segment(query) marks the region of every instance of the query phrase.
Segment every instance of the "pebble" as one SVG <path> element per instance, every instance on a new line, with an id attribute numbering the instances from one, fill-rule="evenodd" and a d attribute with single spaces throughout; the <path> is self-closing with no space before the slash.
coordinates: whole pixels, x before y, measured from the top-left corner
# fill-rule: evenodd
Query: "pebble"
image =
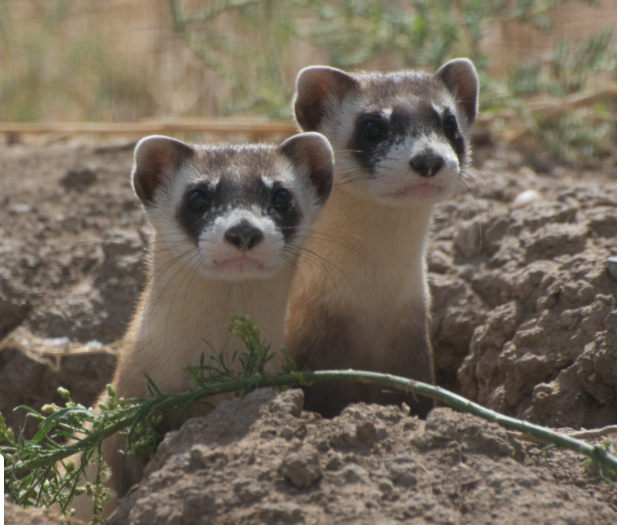
<path id="1" fill-rule="evenodd" d="M 278 470 L 280 474 L 291 481 L 293 485 L 299 488 L 306 488 L 322 476 L 322 470 L 320 464 L 318 450 L 311 445 L 305 445 L 297 451 L 290 451 L 284 458 Z"/>
<path id="2" fill-rule="evenodd" d="M 608 274 L 614 279 L 616 280 L 617 278 L 617 258 L 618 257 L 614 256 L 612 257 L 608 257 L 606 261 Z"/>
<path id="3" fill-rule="evenodd" d="M 539 201 L 543 199 L 542 195 L 538 192 L 534 190 L 527 190 L 522 192 L 516 196 L 512 203 L 512 208 L 516 209 L 521 208 L 533 202 Z"/>
<path id="4" fill-rule="evenodd" d="M 90 186 L 97 182 L 96 168 L 86 167 L 79 167 L 66 172 L 60 183 L 65 189 L 70 190 L 83 191 Z"/>
<path id="5" fill-rule="evenodd" d="M 13 205 L 10 209 L 10 212 L 17 214 L 28 213 L 31 211 L 31 206 L 24 204 L 15 204 L 17 205 Z"/>

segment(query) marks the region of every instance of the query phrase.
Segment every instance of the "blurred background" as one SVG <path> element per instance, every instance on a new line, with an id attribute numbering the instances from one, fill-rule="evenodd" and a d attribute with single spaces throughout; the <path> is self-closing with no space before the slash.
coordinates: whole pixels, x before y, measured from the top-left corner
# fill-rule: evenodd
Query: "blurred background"
<path id="1" fill-rule="evenodd" d="M 57 139 L 70 135 L 60 123 L 75 122 L 127 123 L 176 122 L 179 131 L 194 118 L 203 123 L 227 116 L 249 125 L 259 119 L 291 121 L 290 101 L 297 72 L 306 65 L 326 64 L 347 70 L 368 69 L 387 71 L 413 67 L 432 72 L 448 59 L 463 56 L 473 59 L 481 76 L 481 114 L 476 131 L 479 141 L 490 135 L 517 147 L 548 152 L 562 162 L 608 167 L 616 165 L 617 0 L 562 1 L 558 0 L 332 0 L 0 0 L 0 127 L 9 141 L 22 140 L 19 123 L 48 123 L 45 133 L 64 130 Z"/>

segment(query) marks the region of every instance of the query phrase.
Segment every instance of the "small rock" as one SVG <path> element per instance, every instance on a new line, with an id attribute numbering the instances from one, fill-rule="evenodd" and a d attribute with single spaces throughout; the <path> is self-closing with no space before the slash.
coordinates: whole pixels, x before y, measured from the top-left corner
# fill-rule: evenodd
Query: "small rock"
<path id="1" fill-rule="evenodd" d="M 369 476 L 368 471 L 358 465 L 354 464 L 346 465 L 338 475 L 339 480 L 343 484 L 361 484 L 370 485 L 370 480 Z"/>
<path id="2" fill-rule="evenodd" d="M 209 512 L 216 508 L 216 499 L 212 491 L 206 490 L 201 490 L 194 488 L 189 488 L 183 495 L 183 518 L 187 521 L 192 521 Z"/>
<path id="3" fill-rule="evenodd" d="M 325 465 L 325 470 L 336 471 L 342 468 L 344 463 L 341 454 L 334 451 L 328 459 Z"/>
<path id="4" fill-rule="evenodd" d="M 290 427 L 286 426 L 280 432 L 280 437 L 285 438 L 283 439 L 289 440 L 291 439 L 293 435 L 293 431 Z"/>
<path id="5" fill-rule="evenodd" d="M 294 437 L 302 440 L 307 434 L 307 429 L 306 424 L 302 422 L 295 428 L 294 433 Z"/>
<path id="6" fill-rule="evenodd" d="M 613 257 L 608 257 L 606 262 L 607 264 L 607 269 L 608 273 L 612 278 L 616 280 L 617 278 L 617 257 L 615 256 Z"/>
<path id="7" fill-rule="evenodd" d="M 516 209 L 524 207 L 533 202 L 539 201 L 543 199 L 542 195 L 538 192 L 534 190 L 527 190 L 522 192 L 516 196 L 512 203 L 512 208 Z"/>
<path id="8" fill-rule="evenodd" d="M 97 181 L 97 177 L 95 172 L 92 168 L 85 167 L 68 170 L 64 177 L 61 179 L 60 184 L 66 189 L 80 192 L 86 189 Z"/>
<path id="9" fill-rule="evenodd" d="M 413 457 L 405 456 L 401 456 L 389 462 L 385 465 L 391 480 L 396 484 L 405 487 L 411 487 L 417 484 L 417 473 L 418 467 Z"/>
<path id="10" fill-rule="evenodd" d="M 324 452 L 328 451 L 330 447 L 328 441 L 325 439 L 321 439 L 315 443 L 316 447 L 319 451 Z"/>
<path id="11" fill-rule="evenodd" d="M 303 511 L 301 507 L 292 503 L 282 503 L 263 505 L 260 509 L 259 513 L 264 520 L 268 523 L 295 523 L 304 521 L 303 518 Z"/>
<path id="12" fill-rule="evenodd" d="M 344 424 L 339 432 L 334 436 L 332 444 L 334 446 L 344 448 L 353 448 L 359 445 L 359 441 L 357 435 L 356 426 L 351 424 Z"/>
<path id="13" fill-rule="evenodd" d="M 289 452 L 283 460 L 278 469 L 278 473 L 288 479 L 298 488 L 305 488 L 310 486 L 311 484 L 322 476 L 322 470 L 320 465 L 318 449 L 311 445 L 305 445 L 296 451 Z"/>
<path id="14" fill-rule="evenodd" d="M 403 402 L 402 405 L 408 409 L 408 413 L 404 413 L 404 411 L 395 406 L 386 406 L 381 408 L 376 414 L 377 417 L 382 420 L 391 423 L 398 423 L 402 418 L 402 417 L 410 414 L 410 407 Z"/>
<path id="15" fill-rule="evenodd" d="M 386 428 L 382 426 L 377 426 L 370 421 L 366 421 L 356 426 L 356 433 L 357 437 L 361 443 L 366 444 L 371 444 L 382 439 L 386 436 Z"/>
<path id="16" fill-rule="evenodd" d="M 388 480 L 384 479 L 379 482 L 378 487 L 380 491 L 384 494 L 389 494 L 394 491 L 393 490 L 394 488 L 392 483 Z"/>
<path id="17" fill-rule="evenodd" d="M 17 214 L 28 213 L 30 213 L 32 209 L 30 205 L 24 204 L 17 204 L 10 207 L 10 212 Z"/>
<path id="18" fill-rule="evenodd" d="M 274 414 L 278 413 L 289 414 L 295 417 L 300 417 L 302 410 L 304 401 L 303 390 L 296 388 L 287 390 L 282 396 L 276 397 L 269 405 L 269 411 Z"/>
<path id="19" fill-rule="evenodd" d="M 233 488 L 242 503 L 246 504 L 262 499 L 268 492 L 268 490 L 264 484 L 256 484 L 253 479 L 242 479 L 237 481 L 233 484 Z"/>

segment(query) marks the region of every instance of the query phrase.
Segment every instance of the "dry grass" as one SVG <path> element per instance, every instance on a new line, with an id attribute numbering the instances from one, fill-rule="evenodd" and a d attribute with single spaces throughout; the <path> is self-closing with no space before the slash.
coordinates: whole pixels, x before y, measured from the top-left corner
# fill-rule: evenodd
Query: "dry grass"
<path id="1" fill-rule="evenodd" d="M 35 361 L 50 367 L 53 372 L 59 372 L 62 357 L 67 356 L 83 355 L 87 354 L 91 355 L 105 353 L 117 355 L 120 349 L 120 342 L 116 342 L 108 345 L 103 345 L 97 342 L 93 342 L 85 344 L 71 342 L 68 338 L 42 338 L 34 335 L 28 330 L 24 328 L 17 328 L 3 339 L 0 343 L 0 353 L 4 348 L 16 349 Z"/>
<path id="2" fill-rule="evenodd" d="M 110 0 L 102 3 L 79 0 L 0 0 L 0 122 L 138 122 L 142 120 L 236 115 L 291 119 L 290 102 L 295 75 L 304 66 L 323 62 L 340 67 L 391 70 L 416 66 L 431 70 L 455 53 L 473 57 L 481 73 L 482 107 L 511 128 L 493 130 L 511 140 L 550 149 L 568 161 L 594 158 L 596 163 L 615 163 L 611 145 L 616 135 L 616 103 L 607 101 L 563 117 L 549 116 L 528 109 L 541 101 L 544 106 L 560 105 L 573 92 L 599 92 L 616 83 L 616 58 L 585 75 L 585 81 L 573 85 L 577 72 L 553 84 L 556 93 L 548 93 L 542 85 L 558 65 L 552 51 L 565 36 L 574 49 L 589 34 L 598 34 L 616 17 L 617 7 L 615 0 L 600 0 L 595 7 L 574 0 L 547 12 L 552 30 L 539 31 L 530 20 L 524 21 L 502 8 L 501 15 L 492 14 L 496 1 L 481 4 L 477 23 L 470 20 L 472 1 L 436 2 L 386 0 L 382 3 L 360 0 L 348 13 L 345 2 L 337 0 L 326 2 L 243 0 Z M 564 146 L 569 126 L 585 130 Z M 533 12 L 553 3 L 535 1 Z M 615 46 L 616 26 L 609 45 Z M 596 143 L 604 144 L 596 157 Z M 249 134 L 250 141 L 260 136 Z"/>

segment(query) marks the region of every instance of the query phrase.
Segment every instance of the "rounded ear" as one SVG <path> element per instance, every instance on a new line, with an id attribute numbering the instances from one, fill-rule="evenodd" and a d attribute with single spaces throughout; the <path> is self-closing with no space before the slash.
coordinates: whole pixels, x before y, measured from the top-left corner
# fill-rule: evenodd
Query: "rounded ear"
<path id="1" fill-rule="evenodd" d="M 153 204 L 155 192 L 167 177 L 173 177 L 185 160 L 193 156 L 196 152 L 192 147 L 180 141 L 164 136 L 150 136 L 141 140 L 137 145 L 134 152 L 134 161 L 132 173 L 133 189 L 145 207 Z"/>
<path id="2" fill-rule="evenodd" d="M 460 58 L 449 61 L 439 68 L 434 75 L 438 79 L 443 83 L 454 97 L 467 121 L 469 126 L 473 124 L 477 115 L 477 106 L 479 87 L 477 73 L 475 67 L 471 61 L 465 58 Z"/>
<path id="3" fill-rule="evenodd" d="M 323 119 L 333 108 L 332 104 L 340 105 L 347 93 L 357 88 L 358 84 L 357 80 L 343 71 L 333 68 L 321 66 L 313 66 L 305 68 L 299 72 L 296 81 L 296 89 L 293 101 L 293 106 L 295 117 L 300 127 L 305 131 L 314 131 L 318 130 Z"/>
<path id="4" fill-rule="evenodd" d="M 325 203 L 331 191 L 333 182 L 333 174 L 334 156 L 332 148 L 329 142 L 323 135 L 313 132 L 299 134 L 288 139 L 278 146 L 277 151 L 289 159 L 294 166 L 302 173 L 306 173 L 314 188 L 321 206 Z"/>

